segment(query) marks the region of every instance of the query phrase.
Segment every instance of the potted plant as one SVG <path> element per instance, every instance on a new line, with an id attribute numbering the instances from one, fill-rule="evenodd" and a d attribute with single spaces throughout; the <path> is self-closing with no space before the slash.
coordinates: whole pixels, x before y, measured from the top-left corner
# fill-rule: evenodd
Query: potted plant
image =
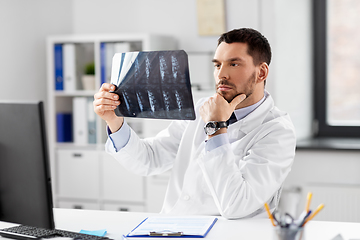
<path id="1" fill-rule="evenodd" d="M 94 62 L 90 62 L 86 64 L 84 68 L 84 76 L 83 74 L 82 79 L 83 89 L 86 90 L 95 90 L 95 64 Z"/>

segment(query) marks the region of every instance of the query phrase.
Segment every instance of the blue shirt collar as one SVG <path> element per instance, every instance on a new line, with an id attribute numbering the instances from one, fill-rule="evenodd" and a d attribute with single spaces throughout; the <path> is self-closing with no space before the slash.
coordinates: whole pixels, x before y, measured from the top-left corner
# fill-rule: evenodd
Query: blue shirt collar
<path id="1" fill-rule="evenodd" d="M 237 121 L 242 119 L 244 118 L 253 111 L 260 105 L 261 105 L 269 94 L 265 91 L 264 93 L 264 97 L 261 100 L 254 104 L 250 106 L 244 108 L 236 109 L 234 112 L 235 115 L 237 119 Z"/>

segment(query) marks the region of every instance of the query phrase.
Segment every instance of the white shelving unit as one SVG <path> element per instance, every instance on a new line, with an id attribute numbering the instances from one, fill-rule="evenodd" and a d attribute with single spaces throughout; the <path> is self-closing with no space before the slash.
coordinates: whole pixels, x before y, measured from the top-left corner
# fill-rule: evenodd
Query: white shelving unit
<path id="1" fill-rule="evenodd" d="M 49 151 L 53 186 L 54 207 L 98 209 L 129 211 L 159 211 L 158 207 L 150 208 L 151 204 L 147 204 L 146 186 L 147 186 L 145 178 L 129 173 L 114 159 L 103 151 L 106 138 L 105 123 L 96 115 L 96 143 L 78 145 L 73 142 L 57 143 L 57 113 L 66 112 L 73 113 L 73 99 L 79 97 L 92 98 L 101 85 L 102 60 L 101 53 L 101 43 L 131 43 L 131 51 L 173 50 L 177 48 L 175 41 L 170 37 L 146 34 L 107 34 L 97 35 L 76 35 L 52 36 L 47 39 L 47 70 L 48 97 L 47 116 Z M 77 77 L 76 88 L 72 90 L 56 90 L 55 63 L 55 52 L 54 47 L 59 44 L 63 46 L 67 44 L 73 44 L 77 46 L 83 46 L 86 51 L 85 58 L 75 62 L 76 69 L 83 68 L 83 63 L 93 61 L 95 65 L 95 90 L 83 90 Z M 142 127 L 142 120 L 129 120 L 135 130 L 138 129 L 138 134 L 143 134 Z"/>

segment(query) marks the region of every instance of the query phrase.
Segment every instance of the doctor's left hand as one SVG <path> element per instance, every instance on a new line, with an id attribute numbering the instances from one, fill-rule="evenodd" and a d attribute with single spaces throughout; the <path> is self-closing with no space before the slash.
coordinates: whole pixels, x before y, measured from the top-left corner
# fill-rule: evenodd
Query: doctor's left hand
<path id="1" fill-rule="evenodd" d="M 208 99 L 200 108 L 200 113 L 201 117 L 205 123 L 209 122 L 210 121 L 226 121 L 228 120 L 238 104 L 242 102 L 246 97 L 246 96 L 247 95 L 243 94 L 236 96 L 229 104 L 227 101 L 224 97 L 217 93 L 216 94 Z"/>

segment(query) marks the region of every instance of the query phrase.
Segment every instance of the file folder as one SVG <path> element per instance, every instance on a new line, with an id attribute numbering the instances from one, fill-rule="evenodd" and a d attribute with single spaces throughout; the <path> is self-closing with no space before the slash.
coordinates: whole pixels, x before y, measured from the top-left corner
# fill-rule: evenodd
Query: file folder
<path id="1" fill-rule="evenodd" d="M 60 90 L 64 90 L 63 75 L 63 45 L 61 44 L 55 44 L 54 47 L 54 57 L 55 83 L 55 90 L 60 91 Z"/>
<path id="2" fill-rule="evenodd" d="M 149 217 L 144 220 L 136 227 L 132 231 L 126 235 L 126 238 L 137 237 L 173 237 L 196 238 L 204 238 L 208 233 L 217 221 L 217 217 L 207 216 L 158 216 L 156 217 Z"/>

